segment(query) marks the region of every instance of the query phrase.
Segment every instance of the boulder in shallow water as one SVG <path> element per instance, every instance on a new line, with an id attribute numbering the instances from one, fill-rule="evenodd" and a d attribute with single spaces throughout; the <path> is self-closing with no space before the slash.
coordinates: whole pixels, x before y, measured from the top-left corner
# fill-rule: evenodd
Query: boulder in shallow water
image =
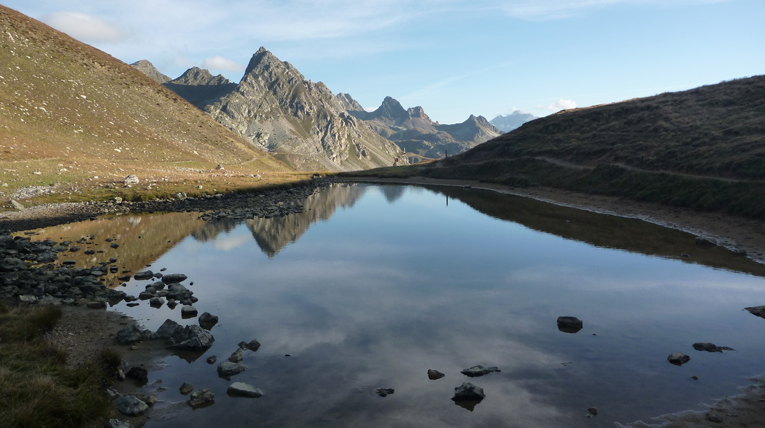
<path id="1" fill-rule="evenodd" d="M 571 316 L 560 316 L 557 320 L 557 324 L 559 331 L 567 333 L 575 333 L 579 331 L 583 328 L 583 321 L 575 317 Z"/>
<path id="2" fill-rule="evenodd" d="M 231 396 L 237 396 L 255 398 L 261 397 L 264 394 L 258 389 L 251 385 L 241 382 L 235 382 L 228 386 L 227 394 Z"/>
<path id="3" fill-rule="evenodd" d="M 237 363 L 227 361 L 219 364 L 217 368 L 218 375 L 221 377 L 227 378 L 234 375 L 238 374 L 246 370 L 247 366 Z"/>
<path id="4" fill-rule="evenodd" d="M 445 374 L 437 370 L 431 369 L 430 368 L 427 372 L 429 380 L 436 380 L 445 377 Z"/>
<path id="5" fill-rule="evenodd" d="M 724 351 L 732 351 L 735 349 L 725 346 L 719 347 L 711 343 L 693 343 L 693 348 L 698 351 L 715 352 L 721 353 Z"/>
<path id="6" fill-rule="evenodd" d="M 675 365 L 680 366 L 690 361 L 690 357 L 680 352 L 676 352 L 671 354 L 667 357 L 667 359 L 671 364 Z"/>

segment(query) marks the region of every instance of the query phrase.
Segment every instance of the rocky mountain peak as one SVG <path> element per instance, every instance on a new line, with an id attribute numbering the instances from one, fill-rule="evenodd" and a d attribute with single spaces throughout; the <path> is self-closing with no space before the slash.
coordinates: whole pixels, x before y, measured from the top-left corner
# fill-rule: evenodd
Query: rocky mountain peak
<path id="1" fill-rule="evenodd" d="M 499 115 L 490 121 L 495 127 L 504 132 L 509 132 L 532 120 L 536 119 L 538 118 L 530 113 L 528 113 L 517 110 L 507 115 Z"/>
<path id="2" fill-rule="evenodd" d="M 421 106 L 415 106 L 417 107 L 409 108 L 407 112 L 410 118 L 417 118 L 430 120 L 430 119 Z"/>
<path id="3" fill-rule="evenodd" d="M 207 69 L 202 69 L 198 67 L 192 67 L 185 72 L 179 77 L 173 80 L 172 83 L 183 85 L 215 85 L 228 84 L 233 83 L 222 75 L 213 76 Z"/>
<path id="4" fill-rule="evenodd" d="M 165 75 L 160 72 L 154 67 L 152 63 L 144 59 L 131 64 L 129 65 L 140 71 L 149 77 L 161 84 L 167 82 L 171 80 L 171 78 Z"/>
<path id="5" fill-rule="evenodd" d="M 265 70 L 275 67 L 282 69 L 287 68 L 295 69 L 290 64 L 282 62 L 274 55 L 263 47 L 260 47 L 256 53 L 252 56 L 244 73 L 245 77 L 254 73 L 259 74 Z"/>

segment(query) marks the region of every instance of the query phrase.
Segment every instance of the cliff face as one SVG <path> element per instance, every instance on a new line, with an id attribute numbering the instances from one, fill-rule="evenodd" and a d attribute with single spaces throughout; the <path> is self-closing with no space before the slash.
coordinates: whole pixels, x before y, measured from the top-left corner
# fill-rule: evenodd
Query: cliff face
<path id="1" fill-rule="evenodd" d="M 305 79 L 303 75 L 289 63 L 280 61 L 271 53 L 261 47 L 253 56 L 241 81 L 229 91 L 229 84 L 224 82 L 205 85 L 225 88 L 217 99 L 204 101 L 200 106 L 220 123 L 247 139 L 260 149 L 267 150 L 283 161 L 299 170 L 356 170 L 391 165 L 397 156 L 402 163 L 402 152 L 398 146 L 375 133 L 364 123 L 347 113 L 345 105 L 322 82 L 316 83 Z"/>
<path id="2" fill-rule="evenodd" d="M 380 135 L 394 142 L 407 151 L 407 155 L 414 161 L 443 157 L 447 154 L 458 154 L 500 135 L 502 133 L 481 116 L 476 117 L 472 115 L 463 123 L 448 125 L 442 125 L 432 121 L 421 106 L 404 109 L 399 102 L 391 97 L 386 97 L 379 108 L 372 112 L 363 111 L 360 105 L 347 94 L 340 94 L 346 107 L 353 116 L 364 121 Z M 349 110 L 357 105 L 360 110 Z"/>

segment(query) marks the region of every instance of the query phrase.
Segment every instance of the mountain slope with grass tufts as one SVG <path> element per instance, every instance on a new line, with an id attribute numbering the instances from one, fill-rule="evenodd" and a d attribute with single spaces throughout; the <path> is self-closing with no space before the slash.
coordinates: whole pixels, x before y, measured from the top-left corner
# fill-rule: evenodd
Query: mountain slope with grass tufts
<path id="1" fill-rule="evenodd" d="M 222 126 L 174 93 L 127 64 L 13 10 L 0 6 L 0 117 L 0 188 L 6 201 L 20 187 L 37 185 L 58 189 L 74 195 L 82 192 L 84 182 L 88 186 L 105 185 L 120 182 L 130 173 L 147 180 L 169 181 L 200 178 L 199 171 L 212 170 L 220 163 L 231 173 L 253 176 L 259 173 L 288 172 L 292 170 Z"/>

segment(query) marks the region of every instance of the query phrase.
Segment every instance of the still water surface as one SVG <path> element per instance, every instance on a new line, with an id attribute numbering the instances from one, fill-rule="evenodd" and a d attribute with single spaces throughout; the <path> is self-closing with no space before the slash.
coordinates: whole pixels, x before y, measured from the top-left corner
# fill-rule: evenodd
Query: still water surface
<path id="1" fill-rule="evenodd" d="M 430 190 L 414 187 L 347 185 L 325 189 L 306 203 L 306 213 L 280 218 L 200 225 L 152 262 L 152 269 L 186 274 L 198 301 L 196 308 L 221 317 L 214 329 L 215 346 L 191 361 L 167 356 L 164 369 L 151 373 L 148 388 L 167 387 L 158 393 L 161 418 L 149 420 L 147 427 L 271 426 L 276 427 L 539 426 L 562 427 L 605 427 L 692 408 L 713 398 L 736 394 L 748 377 L 765 371 L 765 321 L 741 310 L 745 307 L 765 304 L 765 282 L 759 265 L 693 247 L 693 236 L 639 222 L 571 210 L 475 190 Z M 265 395 L 257 399 L 227 397 L 227 382 L 204 360 L 212 354 L 224 362 L 240 342 L 256 338 L 263 344 L 257 352 L 245 351 L 246 371 L 232 378 L 259 387 Z M 154 331 L 167 317 L 187 325 L 197 320 L 181 320 L 179 309 L 152 309 L 145 301 L 135 308 L 115 306 Z M 215 392 L 215 405 L 194 411 L 175 403 L 187 400 L 177 389 L 185 381 Z M 470 411 L 451 402 L 454 388 L 467 381 L 483 388 L 487 398 Z M 585 328 L 575 334 L 559 332 L 555 320 L 565 314 L 583 319 Z M 499 367 L 502 371 L 470 380 L 459 371 L 478 364 Z M 691 348 L 694 342 L 710 342 L 737 350 L 723 353 L 702 353 Z M 746 274 L 691 262 L 706 259 L 712 265 L 728 257 Z M 680 367 L 669 364 L 665 358 L 676 350 L 690 355 L 692 361 Z M 482 214 L 479 210 L 507 218 L 524 211 L 527 225 Z M 132 280 L 124 290 L 136 296 L 149 282 Z M 442 380 L 429 380 L 426 372 L 432 368 L 447 374 Z M 395 388 L 395 393 L 384 398 L 374 394 L 377 388 Z M 600 409 L 596 418 L 586 418 L 588 407 Z M 480 198 L 499 206 L 481 208 Z M 679 251 L 691 251 L 690 257 L 680 257 Z"/>

